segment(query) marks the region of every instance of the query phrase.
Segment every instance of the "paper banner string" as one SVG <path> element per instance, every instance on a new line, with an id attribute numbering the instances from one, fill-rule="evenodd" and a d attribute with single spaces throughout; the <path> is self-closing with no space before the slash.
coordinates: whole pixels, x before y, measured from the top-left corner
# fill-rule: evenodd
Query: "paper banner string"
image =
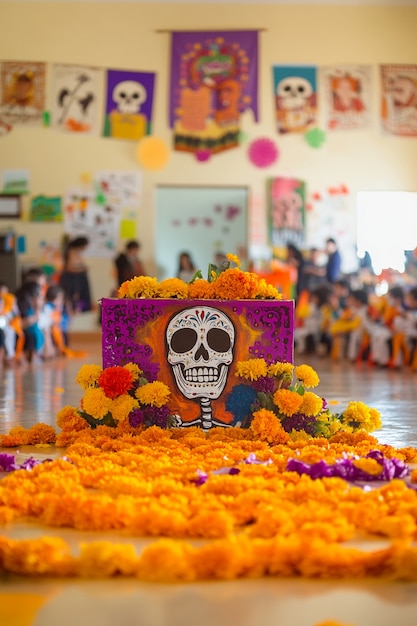
<path id="1" fill-rule="evenodd" d="M 274 142 L 268 138 L 260 138 L 251 142 L 248 151 L 248 157 L 252 164 L 260 168 L 264 168 L 273 165 L 278 159 L 279 154 L 278 149 Z"/>
<path id="2" fill-rule="evenodd" d="M 315 148 L 320 148 L 325 142 L 326 137 L 324 131 L 318 128 L 313 128 L 305 133 L 304 137 L 305 137 L 306 141 L 310 147 Z"/>
<path id="3" fill-rule="evenodd" d="M 144 169 L 153 170 L 158 170 L 165 167 L 169 158 L 169 151 L 168 147 L 162 139 L 153 136 L 143 137 L 139 143 L 137 149 L 137 160 Z"/>

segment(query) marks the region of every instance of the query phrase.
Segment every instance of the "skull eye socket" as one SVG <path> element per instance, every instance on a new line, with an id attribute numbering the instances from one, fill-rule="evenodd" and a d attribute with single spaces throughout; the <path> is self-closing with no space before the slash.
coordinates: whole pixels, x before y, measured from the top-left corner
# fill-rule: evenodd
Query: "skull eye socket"
<path id="1" fill-rule="evenodd" d="M 193 348 L 197 341 L 197 335 L 196 331 L 190 328 L 184 328 L 180 329 L 173 334 L 171 340 L 171 347 L 173 351 L 179 354 L 185 353 L 189 351 Z"/>
<path id="2" fill-rule="evenodd" d="M 213 328 L 208 331 L 207 336 L 207 342 L 209 346 L 213 351 L 221 353 L 225 353 L 229 351 L 231 346 L 231 342 L 229 334 L 225 331 L 217 328 Z"/>
<path id="3" fill-rule="evenodd" d="M 119 94 L 120 98 L 124 99 L 125 98 L 127 97 L 125 92 L 120 92 Z"/>
<path id="4" fill-rule="evenodd" d="M 298 87 L 298 92 L 300 93 L 304 93 L 305 89 L 305 87 L 301 85 L 299 86 Z"/>

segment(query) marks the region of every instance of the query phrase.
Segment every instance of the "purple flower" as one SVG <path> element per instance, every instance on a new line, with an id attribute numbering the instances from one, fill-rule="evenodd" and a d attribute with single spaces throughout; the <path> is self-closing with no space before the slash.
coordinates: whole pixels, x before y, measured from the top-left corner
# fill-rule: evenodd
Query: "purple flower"
<path id="1" fill-rule="evenodd" d="M 144 411 L 140 409 L 137 408 L 132 410 L 129 414 L 129 422 L 130 426 L 134 427 L 138 427 L 139 425 L 143 424 L 144 420 Z"/>
<path id="2" fill-rule="evenodd" d="M 15 470 L 18 469 L 18 465 L 15 464 L 15 459 L 14 455 L 7 453 L 0 453 L 0 471 L 5 472 L 10 472 Z"/>
<path id="3" fill-rule="evenodd" d="M 312 416 L 307 416 L 301 413 L 297 413 L 293 415 L 282 420 L 282 425 L 285 431 L 289 433 L 293 430 L 298 431 L 304 430 L 307 434 L 311 436 L 315 434 L 316 426 L 316 418 Z"/>
<path id="4" fill-rule="evenodd" d="M 272 394 L 275 390 L 276 383 L 274 378 L 270 377 L 261 377 L 255 381 L 253 381 L 252 386 L 257 392 L 261 392 L 267 394 Z"/>
<path id="5" fill-rule="evenodd" d="M 386 459 L 380 451 L 376 450 L 369 453 L 366 458 L 372 458 L 378 462 L 381 466 L 381 473 L 376 475 L 370 474 L 354 465 L 355 458 L 351 458 L 345 457 L 341 459 L 337 459 L 334 464 L 328 464 L 323 460 L 313 464 L 309 464 L 295 459 L 290 459 L 287 464 L 286 471 L 294 471 L 301 475 L 306 474 L 314 479 L 326 477 L 339 477 L 349 481 L 388 481 L 394 478 L 405 478 L 409 473 L 409 469 L 405 463 L 399 459 Z"/>
<path id="6" fill-rule="evenodd" d="M 273 463 L 272 459 L 268 459 L 267 461 L 262 461 L 258 460 L 255 454 L 256 453 L 251 453 L 242 461 L 246 464 L 260 464 L 267 465 Z"/>

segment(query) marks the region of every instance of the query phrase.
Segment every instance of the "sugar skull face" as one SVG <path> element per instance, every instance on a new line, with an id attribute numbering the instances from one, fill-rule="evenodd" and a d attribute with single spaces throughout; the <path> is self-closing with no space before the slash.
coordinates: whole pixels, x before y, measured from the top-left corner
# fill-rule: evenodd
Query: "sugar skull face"
<path id="1" fill-rule="evenodd" d="M 127 114 L 135 114 L 139 113 L 142 104 L 146 101 L 147 95 L 145 87 L 137 81 L 129 80 L 127 81 L 123 81 L 117 84 L 113 91 L 112 95 L 113 101 L 117 103 L 117 108 L 119 112 Z"/>
<path id="2" fill-rule="evenodd" d="M 304 106 L 313 93 L 312 85 L 309 81 L 301 77 L 295 76 L 290 76 L 280 81 L 277 87 L 277 94 L 280 103 L 280 107 L 287 110 L 293 110 Z"/>
<path id="3" fill-rule="evenodd" d="M 203 306 L 197 306 L 182 310 L 172 318 L 166 329 L 167 359 L 172 369 L 178 388 L 185 397 L 189 399 L 203 398 L 216 399 L 220 396 L 225 386 L 230 366 L 233 360 L 233 350 L 235 339 L 235 331 L 231 320 L 222 312 L 211 307 Z"/>

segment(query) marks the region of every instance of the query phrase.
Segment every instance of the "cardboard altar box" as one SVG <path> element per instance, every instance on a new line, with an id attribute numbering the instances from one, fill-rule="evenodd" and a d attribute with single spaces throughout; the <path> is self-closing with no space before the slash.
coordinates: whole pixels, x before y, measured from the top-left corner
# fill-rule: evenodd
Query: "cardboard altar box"
<path id="1" fill-rule="evenodd" d="M 170 406 L 172 414 L 178 416 L 178 426 L 199 425 L 206 429 L 214 426 L 239 425 L 244 404 L 248 402 L 248 387 L 235 375 L 237 362 L 255 358 L 263 358 L 269 362 L 293 362 L 294 300 L 190 300 L 168 299 L 124 299 L 102 298 L 102 355 L 104 368 L 131 362 L 136 363 L 149 381 L 158 380 L 167 384 L 171 391 Z"/>

